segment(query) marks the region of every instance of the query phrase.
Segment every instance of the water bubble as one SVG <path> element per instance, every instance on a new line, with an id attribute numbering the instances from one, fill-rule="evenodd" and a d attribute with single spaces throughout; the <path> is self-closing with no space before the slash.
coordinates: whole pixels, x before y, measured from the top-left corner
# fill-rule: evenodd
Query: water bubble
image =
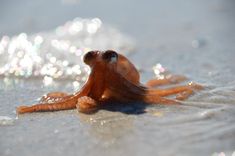
<path id="1" fill-rule="evenodd" d="M 52 84 L 53 80 L 53 78 L 48 76 L 45 76 L 43 80 L 44 85 L 47 86 Z"/>
<path id="2" fill-rule="evenodd" d="M 15 120 L 16 119 L 11 118 L 7 116 L 0 116 L 0 126 L 3 125 L 13 125 Z"/>
<path id="3" fill-rule="evenodd" d="M 60 130 L 56 129 L 54 131 L 55 134 L 59 133 L 59 131 Z"/>
<path id="4" fill-rule="evenodd" d="M 39 35 L 35 37 L 34 42 L 36 44 L 42 44 L 43 40 L 43 38 Z"/>
<path id="5" fill-rule="evenodd" d="M 202 38 L 200 38 L 193 40 L 192 43 L 191 43 L 193 48 L 198 48 L 202 47 L 206 45 L 206 40 Z"/>
<path id="6" fill-rule="evenodd" d="M 55 63 L 57 59 L 55 58 L 57 57 L 51 57 L 50 60 L 51 63 Z"/>
<path id="7" fill-rule="evenodd" d="M 159 63 L 157 63 L 154 67 L 153 65 L 153 70 L 155 74 L 158 79 L 163 79 L 164 77 L 163 73 L 167 70 Z"/>
<path id="8" fill-rule="evenodd" d="M 3 36 L 0 43 L 4 48 L 7 46 L 10 40 L 11 39 L 7 36 Z"/>
<path id="9" fill-rule="evenodd" d="M 95 23 L 90 23 L 89 25 L 88 23 L 87 29 L 88 33 L 93 34 L 94 32 L 95 34 L 98 29 L 98 25 Z"/>
<path id="10" fill-rule="evenodd" d="M 80 85 L 81 84 L 77 81 L 74 81 L 73 84 L 74 90 L 75 90 L 79 89 Z"/>
<path id="11" fill-rule="evenodd" d="M 64 65 L 62 66 L 66 66 L 65 67 L 69 65 L 69 62 L 66 60 L 64 60 L 62 64 Z"/>

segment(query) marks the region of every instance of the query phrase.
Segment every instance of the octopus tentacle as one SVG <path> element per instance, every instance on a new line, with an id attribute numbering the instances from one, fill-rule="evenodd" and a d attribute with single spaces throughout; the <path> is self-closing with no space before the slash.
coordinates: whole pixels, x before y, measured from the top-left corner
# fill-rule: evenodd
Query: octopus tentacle
<path id="1" fill-rule="evenodd" d="M 160 103 L 165 104 L 177 104 L 178 102 L 174 100 L 161 97 L 159 95 L 155 94 L 148 94 L 147 92 L 141 91 L 142 92 L 141 94 L 139 90 L 138 92 L 127 90 L 129 89 L 125 87 L 124 86 L 122 90 L 115 88 L 110 88 L 111 91 L 115 93 L 115 95 L 113 94 L 117 100 L 117 101 L 124 102 L 138 101 L 142 101 L 146 103 L 152 104 L 156 104 Z M 140 90 L 142 89 L 140 88 L 139 88 Z"/>
<path id="2" fill-rule="evenodd" d="M 87 81 L 81 90 L 75 94 L 66 96 L 66 94 L 61 94 L 61 92 L 57 93 L 53 93 L 49 94 L 49 98 L 51 95 L 53 101 L 50 104 L 50 99 L 45 98 L 41 101 L 46 103 L 41 103 L 30 106 L 21 106 L 17 108 L 17 112 L 18 114 L 34 112 L 45 111 L 55 111 L 75 108 L 77 103 L 78 98 L 89 95 L 90 96 L 96 99 L 99 99 L 102 95 L 104 91 L 104 84 L 103 80 L 104 80 L 103 76 L 105 71 L 103 62 L 98 62 L 100 63 L 96 63 L 95 67 L 93 67 L 91 72 Z M 61 96 L 58 101 L 56 98 L 60 96 Z"/>
<path id="3" fill-rule="evenodd" d="M 125 78 L 121 76 L 116 73 L 117 74 L 113 77 L 119 77 L 118 79 L 130 89 L 127 90 L 132 91 L 136 92 L 134 93 L 142 94 L 144 96 L 148 95 L 163 96 L 167 96 L 179 93 L 186 92 L 191 92 L 191 90 L 200 90 L 204 88 L 200 85 L 195 83 L 189 83 L 189 85 L 185 85 L 181 86 L 173 87 L 165 89 L 157 89 L 149 88 L 144 86 L 138 85 L 138 86 L 127 80 L 125 80 Z M 118 86 L 115 87 L 118 88 Z"/>
<path id="4" fill-rule="evenodd" d="M 84 97 L 79 98 L 77 101 L 76 107 L 79 112 L 86 113 L 90 113 L 94 112 L 98 109 L 99 105 L 97 101 L 96 101 L 90 97 L 86 96 L 82 96 Z"/>
<path id="5" fill-rule="evenodd" d="M 188 90 L 186 91 L 185 91 L 181 93 L 179 93 L 176 97 L 177 100 L 184 100 L 188 98 L 188 97 L 194 93 L 193 90 Z"/>
<path id="6" fill-rule="evenodd" d="M 66 97 L 61 99 L 57 101 L 52 101 L 54 102 L 50 103 L 46 100 L 45 99 L 45 103 L 33 104 L 35 105 L 29 106 L 21 106 L 17 107 L 17 112 L 18 114 L 29 113 L 35 112 L 50 111 L 56 111 L 61 110 L 74 109 L 76 107 L 77 99 L 85 94 L 83 92 L 79 92 L 79 95 L 77 92 L 77 94 L 70 97 Z"/>
<path id="7" fill-rule="evenodd" d="M 176 84 L 184 81 L 188 79 L 184 76 L 178 75 L 172 75 L 163 79 L 155 79 L 157 78 L 149 80 L 146 84 L 146 86 L 151 87 L 159 86 L 163 85 Z"/>
<path id="8" fill-rule="evenodd" d="M 45 103 L 37 104 L 30 106 L 21 106 L 17 107 L 17 112 L 18 114 L 29 113 L 35 112 L 50 111 L 55 111 L 59 110 L 72 109 L 76 107 L 77 99 L 74 95 L 73 97 L 72 97 L 68 99 L 53 103 Z"/>
<path id="9" fill-rule="evenodd" d="M 115 66 L 109 68 L 109 70 L 108 74 L 110 79 L 107 83 L 110 88 L 110 90 L 114 92 L 118 95 L 119 93 L 119 98 L 124 101 L 124 99 L 129 100 L 141 100 L 147 103 L 160 103 L 169 104 L 178 103 L 177 101 L 169 99 L 163 98 L 163 96 L 167 96 L 179 93 L 182 93 L 180 94 L 179 94 L 177 99 L 185 99 L 192 94 L 193 94 L 193 90 L 198 90 L 202 89 L 202 86 L 194 83 L 190 83 L 189 85 L 174 87 L 166 89 L 156 89 L 150 88 L 140 85 L 136 85 L 129 81 L 125 79 L 126 78 L 119 74 L 115 70 Z M 118 84 L 114 83 L 118 81 L 123 83 Z"/>
<path id="10" fill-rule="evenodd" d="M 142 86 L 138 86 L 127 80 L 121 75 L 114 71 L 109 71 L 108 74 L 110 79 L 111 80 L 107 81 L 107 85 L 112 92 L 116 93 L 116 98 L 118 98 L 122 101 L 126 101 L 124 100 L 131 101 L 142 101 L 148 103 L 155 103 L 172 104 L 176 104 L 177 102 L 173 100 L 160 97 L 157 93 L 150 92 L 154 90 L 153 89 L 149 89 L 146 87 Z M 120 84 L 116 84 L 117 81 L 123 82 Z"/>
<path id="11" fill-rule="evenodd" d="M 163 104 L 167 104 L 165 105 L 173 104 L 177 104 L 181 103 L 172 99 L 162 98 L 164 97 L 159 97 L 151 95 L 152 96 L 145 96 L 143 100 L 145 103 L 154 104 L 160 104 L 158 103 Z"/>
<path id="12" fill-rule="evenodd" d="M 52 103 L 49 103 L 48 100 L 44 99 L 45 103 L 33 104 L 35 105 L 29 106 L 21 106 L 17 107 L 17 113 L 19 114 L 36 112 L 47 111 L 56 111 L 60 110 L 73 109 L 76 107 L 77 101 L 78 98 L 87 95 L 90 91 L 91 87 L 93 84 L 93 80 L 92 75 L 94 74 L 91 74 L 88 79 L 87 83 L 85 83 L 85 84 L 81 90 L 73 95 L 66 96 L 61 98 L 61 99 L 57 101 L 53 101 Z"/>
<path id="13" fill-rule="evenodd" d="M 199 84 L 196 84 L 192 85 L 186 85 L 174 87 L 169 88 L 165 89 L 149 89 L 148 92 L 150 94 L 156 94 L 160 96 L 167 96 L 179 93 L 187 92 L 191 92 L 192 91 L 193 93 L 193 90 L 198 90 L 202 89 L 202 86 L 198 85 Z"/>
<path id="14" fill-rule="evenodd" d="M 41 98 L 39 102 L 42 103 L 49 103 L 58 101 L 67 99 L 68 98 L 73 96 L 74 95 L 70 95 L 66 93 L 62 92 L 51 92 L 47 94 L 42 97 Z"/>

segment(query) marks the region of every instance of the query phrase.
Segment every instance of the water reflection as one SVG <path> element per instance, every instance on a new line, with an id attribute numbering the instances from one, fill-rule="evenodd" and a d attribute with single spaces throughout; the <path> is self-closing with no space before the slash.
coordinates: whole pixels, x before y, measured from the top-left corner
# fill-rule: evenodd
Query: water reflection
<path id="1" fill-rule="evenodd" d="M 45 85 L 48 85 L 52 83 L 54 79 L 71 79 L 79 81 L 85 80 L 87 75 L 89 74 L 89 70 L 87 66 L 85 66 L 82 60 L 84 53 L 92 49 L 113 49 L 121 52 L 130 51 L 133 47 L 133 43 L 130 38 L 121 34 L 119 31 L 109 26 L 103 24 L 99 18 L 88 19 L 76 18 L 74 20 L 66 22 L 64 25 L 58 27 L 54 30 L 49 32 L 44 32 L 32 35 L 28 35 L 25 32 L 11 38 L 8 36 L 3 36 L 0 41 L 0 76 L 7 77 L 19 77 L 23 78 L 32 77 L 42 77 Z M 76 82 L 74 86 L 79 86 Z"/>
<path id="2" fill-rule="evenodd" d="M 80 119 L 80 121 L 91 126 L 87 129 L 89 130 L 89 135 L 92 139 L 90 140 L 96 140 L 100 143 L 102 143 L 101 147 L 102 146 L 106 147 L 110 146 L 119 140 L 133 133 L 134 129 L 134 121 L 136 117 L 135 115 L 128 115 L 128 116 L 122 113 L 116 112 L 116 113 L 104 111 L 99 111 L 99 112 L 93 115 L 88 115 L 80 113 L 78 113 Z"/>

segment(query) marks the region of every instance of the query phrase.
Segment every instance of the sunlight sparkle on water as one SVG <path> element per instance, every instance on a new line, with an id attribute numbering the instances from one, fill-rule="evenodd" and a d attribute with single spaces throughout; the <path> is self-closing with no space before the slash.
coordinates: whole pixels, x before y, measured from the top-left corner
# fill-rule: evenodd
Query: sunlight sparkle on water
<path id="1" fill-rule="evenodd" d="M 153 70 L 155 74 L 158 79 L 163 79 L 164 78 L 164 74 L 163 73 L 167 70 L 159 63 L 157 63 L 154 67 L 153 65 Z"/>
<path id="2" fill-rule="evenodd" d="M 53 79 L 75 79 L 79 76 L 79 80 L 85 79 L 89 73 L 86 66 L 83 62 L 83 57 L 85 53 L 91 50 L 97 50 L 114 49 L 121 52 L 124 51 L 131 51 L 133 48 L 133 44 L 132 40 L 122 34 L 117 30 L 111 27 L 104 25 L 99 18 L 88 19 L 76 18 L 74 20 L 66 22 L 64 25 L 58 27 L 51 31 L 38 33 L 33 35 L 29 35 L 25 33 L 21 33 L 18 35 L 13 37 L 3 36 L 0 40 L 0 76 L 7 77 L 42 77 L 45 85 L 48 85 L 53 82 Z"/>
<path id="3" fill-rule="evenodd" d="M 15 119 L 11 118 L 7 116 L 0 116 L 0 125 L 10 125 L 14 124 Z"/>

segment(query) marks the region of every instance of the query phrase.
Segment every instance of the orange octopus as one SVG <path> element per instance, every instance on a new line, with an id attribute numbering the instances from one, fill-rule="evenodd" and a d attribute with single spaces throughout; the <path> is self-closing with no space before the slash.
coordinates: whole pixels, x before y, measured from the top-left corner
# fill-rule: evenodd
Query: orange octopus
<path id="1" fill-rule="evenodd" d="M 142 85 L 140 82 L 140 76 L 138 71 L 132 63 L 124 56 L 112 50 L 108 50 L 104 52 L 100 51 L 91 51 L 85 54 L 84 58 L 84 62 L 91 68 L 91 72 L 88 79 L 84 85 L 81 90 L 76 93 L 70 95 L 66 93 L 60 92 L 53 92 L 49 93 L 41 98 L 40 103 L 30 106 L 20 106 L 16 109 L 18 114 L 35 112 L 46 111 L 54 111 L 72 109 L 77 108 L 79 112 L 87 113 L 91 113 L 99 109 L 99 107 L 103 104 L 116 101 L 118 102 L 125 103 L 137 101 L 141 101 L 148 104 L 177 104 L 181 102 L 178 100 L 183 100 L 189 97 L 196 90 L 203 89 L 200 85 L 191 83 L 187 85 L 174 87 L 165 89 L 156 89 L 152 87 L 167 84 L 174 84 L 182 81 L 186 79 L 185 77 L 177 75 L 162 79 L 153 79 L 148 81 L 146 85 Z M 173 95 L 176 94 L 176 99 L 170 99 L 164 97 L 166 96 Z"/>

